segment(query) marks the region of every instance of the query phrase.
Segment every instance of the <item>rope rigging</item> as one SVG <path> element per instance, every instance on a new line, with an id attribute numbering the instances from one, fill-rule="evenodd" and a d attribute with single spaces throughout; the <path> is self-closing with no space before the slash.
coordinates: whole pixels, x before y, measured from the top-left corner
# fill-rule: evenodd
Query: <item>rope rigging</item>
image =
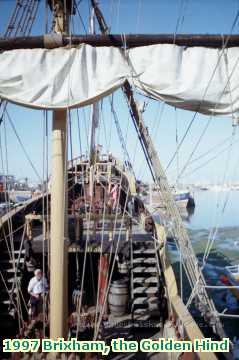
<path id="1" fill-rule="evenodd" d="M 231 103 L 231 108 L 232 106 L 232 96 L 231 91 L 230 80 L 235 70 L 238 65 L 239 61 L 239 56 L 237 59 L 230 74 L 229 75 L 227 59 L 225 52 L 226 51 L 224 47 L 223 49 L 223 53 L 222 53 L 224 56 L 225 64 L 227 71 L 227 81 L 220 97 L 221 98 L 226 91 L 229 92 Z M 210 117 L 207 122 L 206 125 L 203 130 L 191 153 L 183 168 L 178 177 L 181 177 L 183 173 L 189 164 L 193 156 L 208 128 L 212 119 L 212 117 Z M 235 127 L 233 123 L 233 125 L 233 135 L 234 133 L 234 129 Z M 215 105 L 215 109 L 216 107 L 218 105 Z"/>
<path id="2" fill-rule="evenodd" d="M 223 43 L 221 55 L 218 58 L 216 65 L 209 80 L 205 90 L 203 94 L 202 99 L 198 107 L 200 109 L 201 105 L 202 104 L 205 97 L 216 72 L 219 65 L 222 57 L 224 57 L 224 52 L 226 48 L 235 27 L 238 21 L 239 17 L 239 10 L 238 10 L 235 17 L 231 27 L 230 33 L 229 34 Z M 166 167 L 166 172 L 173 162 L 177 154 L 188 134 L 199 112 L 199 110 L 198 110 L 196 111 L 195 111 L 191 120 L 183 136 L 178 145 L 178 146 L 171 159 L 168 163 Z M 228 81 L 225 86 L 222 92 L 221 97 L 222 97 L 228 85 L 229 80 L 228 76 Z M 232 74 L 235 69 L 235 64 L 232 72 L 231 72 L 230 76 L 231 78 Z M 216 104 L 214 108 L 216 108 L 218 104 Z M 202 140 L 200 140 L 197 146 L 198 146 L 200 142 Z M 202 137 L 205 134 L 203 133 Z M 191 159 L 190 157 L 189 162 Z"/>
<path id="3" fill-rule="evenodd" d="M 192 174 L 206 166 L 214 160 L 218 158 L 221 155 L 227 151 L 231 148 L 231 146 L 239 142 L 239 139 L 233 141 L 232 145 L 231 144 L 221 150 L 212 157 L 210 158 L 206 161 L 197 167 L 188 172 L 181 176 L 183 177 L 187 177 L 192 175 Z M 209 152 L 207 152 L 202 155 L 202 157 L 207 156 Z M 215 150 L 216 147 L 215 147 L 211 150 Z M 195 160 L 193 162 L 197 160 L 195 158 Z M 229 141 L 231 138 L 230 136 Z"/>
<path id="4" fill-rule="evenodd" d="M 16 0 L 16 4 L 9 22 L 5 32 L 4 34 L 4 38 L 8 38 L 12 36 L 21 35 L 21 36 L 25 35 L 29 35 L 32 29 L 32 27 L 36 18 L 40 0 Z"/>
<path id="5" fill-rule="evenodd" d="M 164 112 L 165 108 L 165 103 L 161 102 L 159 102 L 153 122 L 151 131 L 149 128 L 150 134 L 152 134 L 152 138 L 153 142 L 157 144 L 157 142 L 159 127 L 162 122 Z M 140 179 L 145 172 L 147 167 L 147 162 L 146 164 L 143 158 L 140 168 L 140 170 L 137 177 L 138 178 Z"/>
<path id="6" fill-rule="evenodd" d="M 226 143 L 231 140 L 231 136 L 230 136 L 226 138 L 222 141 L 221 141 L 214 146 L 210 148 L 205 152 L 200 155 L 196 158 L 192 159 L 189 164 L 191 165 L 193 163 L 208 155 L 209 154 L 214 151 L 214 150 L 219 148 Z"/>
<path id="7" fill-rule="evenodd" d="M 183 25 L 185 17 L 184 13 L 185 13 L 188 2 L 188 0 L 181 0 L 180 2 L 180 6 L 177 20 L 174 35 L 174 43 L 176 39 L 176 37 L 178 32 L 182 30 Z"/>
<path id="8" fill-rule="evenodd" d="M 39 173 L 29 156 L 20 137 L 12 120 L 9 114 L 8 110 L 5 111 L 10 124 L 19 143 L 25 155 L 33 170 L 40 182 L 42 181 L 42 178 Z"/>
<path id="9" fill-rule="evenodd" d="M 217 315 L 215 305 L 209 297 L 205 289 L 205 279 L 198 265 L 198 262 L 193 250 L 191 242 L 182 222 L 182 220 L 172 195 L 163 169 L 147 129 L 144 124 L 141 113 L 136 102 L 135 102 L 132 89 L 127 81 L 123 86 L 123 91 L 125 95 L 129 109 L 130 114 L 140 141 L 147 162 L 153 178 L 160 190 L 167 211 L 173 224 L 173 232 L 175 241 L 179 248 L 182 255 L 183 266 L 193 292 L 192 295 L 193 299 L 195 295 L 201 304 L 202 314 L 209 311 L 214 322 L 214 328 L 222 337 L 224 333 L 220 320 Z M 196 112 L 183 138 L 185 138 L 194 120 L 197 113 Z M 194 290 L 195 284 L 199 284 L 196 287 L 194 296 Z M 93 0 L 93 6 L 97 6 Z M 182 145 L 182 139 L 178 147 Z M 99 17 L 98 19 L 99 23 L 101 20 Z"/>
<path id="10" fill-rule="evenodd" d="M 215 323 L 219 333 L 223 334 L 217 312 L 213 303 L 209 297 L 206 291 L 207 286 L 195 255 L 188 235 L 182 223 L 182 220 L 174 202 L 166 176 L 156 152 L 155 148 L 147 129 L 144 124 L 142 114 L 133 96 L 133 91 L 128 83 L 125 83 L 123 90 L 128 107 L 137 135 L 137 142 L 135 148 L 135 156 L 138 143 L 140 142 L 150 171 L 154 181 L 160 190 L 166 211 L 172 220 L 173 228 L 173 233 L 177 247 L 180 253 L 181 265 L 184 269 L 192 290 L 190 296 L 186 305 L 189 306 L 196 297 L 205 305 L 205 313 L 209 309 L 214 317 Z M 111 271 L 107 273 L 107 288 L 104 294 L 103 305 L 99 312 L 99 287 L 97 291 L 96 302 L 95 333 L 93 338 L 98 338 L 113 272 L 115 262 L 117 258 L 117 254 L 119 247 L 125 215 L 127 215 L 126 207 L 129 194 L 129 186 L 126 193 L 126 198 L 122 214 L 119 232 L 117 237 L 117 227 L 119 200 L 118 196 L 113 229 L 113 239 L 110 251 L 110 262 L 113 258 L 113 265 Z M 83 265 L 80 289 L 80 300 L 77 304 L 77 312 L 79 316 L 77 323 L 77 337 L 79 333 L 80 321 L 80 316 L 82 313 L 82 300 L 86 276 L 87 249 L 91 236 L 91 231 L 90 227 L 92 219 L 93 207 L 93 197 L 91 195 L 88 212 L 85 185 L 83 181 L 83 188 L 86 219 L 87 226 Z M 47 143 L 48 125 L 47 112 L 45 113 L 44 124 L 43 147 L 43 176 L 39 175 L 24 147 L 6 108 L 4 111 L 25 154 L 32 167 L 44 185 L 48 180 L 48 150 Z M 112 113 L 117 132 L 121 145 L 124 160 L 127 160 L 126 165 L 132 172 L 133 169 L 130 158 L 117 114 L 114 107 L 112 95 L 110 103 Z M 39 4 L 39 0 L 33 0 L 29 2 L 31 10 L 27 10 L 26 6 L 23 8 L 24 12 L 21 16 L 23 22 L 23 26 L 17 25 L 21 32 L 28 32 L 31 28 L 37 11 L 33 4 Z M 176 119 L 176 150 L 175 155 L 169 163 L 167 168 L 171 165 L 181 146 L 190 130 L 198 112 L 195 113 L 181 141 L 178 138 L 178 125 Z M 70 151 L 70 161 L 72 169 L 72 178 L 74 174 L 71 112 L 68 108 L 68 129 L 67 127 Z M 177 179 L 182 175 L 188 164 L 193 163 L 196 159 L 192 160 L 194 154 L 209 125 L 210 119 L 207 124 L 187 161 Z M 106 204 L 106 194 L 103 203 L 103 223 L 101 236 L 100 257 L 103 252 L 103 246 L 105 226 Z M 179 27 L 183 25 L 184 20 L 183 9 L 185 9 L 187 1 L 181 0 L 180 16 L 177 21 L 175 33 L 175 37 Z M 79 113 L 77 108 L 77 121 L 78 129 L 80 154 L 82 155 L 82 134 L 80 127 Z M 212 246 L 212 240 L 215 241 L 216 231 L 215 229 L 209 242 L 205 254 L 205 261 L 206 261 Z M 87 130 L 87 121 L 85 111 L 83 108 L 84 121 L 86 137 L 86 144 L 89 153 L 89 145 L 88 140 L 89 126 Z M 19 292 L 22 290 L 18 287 L 17 309 L 20 315 L 19 320 L 22 316 Z M 90 169 L 93 181 L 92 186 L 94 190 L 95 182 L 95 164 L 93 164 Z M 13 237 L 10 236 L 10 246 L 9 251 L 14 257 L 14 250 Z M 43 270 L 45 267 L 44 258 L 46 237 L 43 236 L 42 250 L 43 252 Z M 45 216 L 45 211 L 48 210 L 48 195 L 46 205 L 43 198 L 43 206 L 42 215 Z M 181 297 L 183 296 L 182 271 L 180 267 Z M 4 120 L 5 140 L 6 152 L 5 157 L 8 158 L 7 149 L 6 129 Z M 105 22 L 100 30 L 104 33 L 109 31 Z M 123 189 L 122 184 L 122 172 L 119 187 L 119 193 Z M 113 244 L 116 237 L 116 249 L 113 255 Z M 15 279 L 16 277 L 18 264 L 16 265 L 14 260 Z M 44 306 L 44 334 L 45 332 L 45 323 L 46 309 Z M 102 121 L 106 137 L 106 131 L 104 119 L 102 114 Z M 119 14 L 120 0 L 118 1 L 118 22 L 119 20 Z M 137 23 L 137 27 L 139 26 L 140 10 L 139 11 Z M 236 141 L 232 142 L 232 137 L 230 137 L 231 141 L 229 150 Z M 68 184 L 68 170 L 67 172 L 65 184 Z M 160 109 L 161 119 L 164 103 Z M 16 25 L 15 13 L 12 22 Z M 227 204 L 225 201 L 223 209 L 223 213 Z M 84 26 L 81 16 L 78 14 L 81 21 Z M 79 2 L 76 6 L 76 12 L 78 9 Z M 236 18 L 236 24 L 238 19 L 239 11 Z M 110 147 L 111 135 L 108 142 Z M 16 278 L 16 287 L 19 281 Z M 158 128 L 159 122 L 154 126 Z M 8 164 L 6 159 L 6 166 L 8 170 Z M 92 258 L 90 258 L 91 264 L 92 270 Z M 203 158 L 203 154 L 198 158 Z M 177 160 L 177 170 L 179 168 Z M 2 116 L 2 122 L 5 116 Z M 19 327 L 23 325 L 19 323 Z M 139 9 L 141 8 L 141 1 Z"/>
<path id="11" fill-rule="evenodd" d="M 214 229 L 212 228 L 209 234 L 208 239 L 207 246 L 206 246 L 203 258 L 203 262 L 202 269 L 205 267 L 207 260 L 209 256 L 218 232 L 220 221 L 224 213 L 229 200 L 230 192 L 231 191 L 229 191 L 226 196 L 224 201 L 223 204 L 220 215 L 217 214 L 216 225 Z M 225 181 L 226 175 L 228 172 L 228 167 L 230 163 L 231 153 L 232 149 L 233 139 L 236 133 L 233 128 L 233 134 L 230 145 L 228 148 L 227 159 L 226 159 L 224 172 L 222 184 L 223 183 L 224 185 Z M 235 175 L 236 168 L 238 167 L 234 167 L 234 173 Z M 217 201 L 217 208 L 219 208 L 219 204 Z"/>
<path id="12" fill-rule="evenodd" d="M 19 255 L 15 258 L 16 253 L 15 252 L 14 236 L 15 232 L 13 229 L 12 218 L 7 218 L 9 235 L 7 240 L 6 235 L 4 230 L 3 233 L 6 244 L 6 248 L 9 255 L 9 259 L 12 263 L 13 269 L 13 276 L 14 276 L 11 290 L 9 290 L 1 273 L 1 277 L 5 287 L 9 295 L 10 304 L 14 306 L 18 321 L 19 331 L 23 328 L 24 324 L 22 309 L 22 303 L 26 310 L 27 307 L 21 288 L 20 280 L 18 278 L 17 273 L 19 270 L 20 260 L 25 232 L 25 225 L 24 227 L 20 244 Z M 25 35 L 29 35 L 31 31 L 37 15 L 40 0 L 16 0 L 16 4 L 11 16 L 5 32 L 3 36 L 7 38 L 18 35 L 24 36 Z M 2 108 L 1 119 L 1 123 L 3 123 L 3 129 L 1 128 L 4 132 L 5 159 L 4 159 L 2 146 L 4 146 L 0 140 L 2 171 L 3 174 L 8 174 L 8 158 L 7 141 L 6 126 L 5 122 L 7 117 L 20 144 L 33 169 L 37 173 L 37 177 L 41 179 L 32 162 L 27 154 L 19 136 L 7 110 L 7 101 L 1 101 L 0 106 Z M 8 185 L 5 175 L 5 201 L 8 206 L 8 210 L 10 211 L 10 197 L 7 198 Z M 16 298 L 13 300 L 13 294 L 15 290 Z"/>
<path id="13" fill-rule="evenodd" d="M 123 152 L 124 159 L 126 166 L 129 170 L 133 172 L 134 176 L 135 176 L 129 154 L 126 146 L 122 132 L 117 114 L 114 107 L 113 100 L 113 95 L 112 95 L 110 103 L 111 107 L 111 110 L 113 114 L 114 120 L 118 135 L 121 145 Z"/>

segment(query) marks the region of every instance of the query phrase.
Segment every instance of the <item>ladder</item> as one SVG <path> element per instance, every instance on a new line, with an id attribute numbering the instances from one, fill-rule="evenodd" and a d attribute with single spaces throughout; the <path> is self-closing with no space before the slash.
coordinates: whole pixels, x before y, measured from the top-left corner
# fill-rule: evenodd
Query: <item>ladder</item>
<path id="1" fill-rule="evenodd" d="M 1 290 L 0 295 L 0 318 L 1 326 L 0 337 L 4 335 L 4 336 L 11 335 L 18 329 L 18 303 L 17 298 L 19 295 L 18 288 L 21 283 L 22 279 L 22 272 L 20 268 L 22 268 L 24 264 L 24 250 L 19 249 L 20 243 L 15 241 L 14 248 L 14 252 L 10 255 L 6 245 L 3 240 L 1 244 L 0 269 L 1 274 L 0 281 Z M 18 287 L 16 282 L 19 282 Z M 16 267 L 14 270 L 14 266 Z"/>
<path id="2" fill-rule="evenodd" d="M 150 325 L 156 327 L 161 327 L 161 324 L 159 320 L 161 318 L 160 307 L 160 301 L 164 293 L 164 288 L 157 263 L 157 260 L 154 241 L 151 236 L 145 233 L 142 240 L 142 237 L 136 236 L 131 239 L 131 305 L 132 323 L 134 327 L 144 327 L 145 323 L 150 321 Z"/>

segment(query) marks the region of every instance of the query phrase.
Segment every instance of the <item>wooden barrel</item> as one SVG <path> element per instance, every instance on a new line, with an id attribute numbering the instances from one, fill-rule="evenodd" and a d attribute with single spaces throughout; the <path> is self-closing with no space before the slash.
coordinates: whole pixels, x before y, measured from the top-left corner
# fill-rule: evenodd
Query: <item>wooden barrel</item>
<path id="1" fill-rule="evenodd" d="M 126 280 L 117 280 L 112 283 L 109 290 L 108 300 L 110 312 L 115 316 L 121 316 L 125 314 L 127 310 L 129 296 L 128 289 L 128 285 Z"/>

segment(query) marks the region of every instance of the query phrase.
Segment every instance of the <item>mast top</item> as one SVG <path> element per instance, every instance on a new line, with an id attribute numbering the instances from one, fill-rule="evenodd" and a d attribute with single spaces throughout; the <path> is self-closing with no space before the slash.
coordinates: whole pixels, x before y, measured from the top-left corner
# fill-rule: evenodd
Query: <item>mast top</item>
<path id="1" fill-rule="evenodd" d="M 64 0 L 64 4 L 65 8 L 68 13 L 69 14 L 74 15 L 75 13 L 75 1 L 71 0 Z M 54 8 L 59 0 L 47 0 L 47 2 L 49 6 L 51 11 L 54 11 Z"/>

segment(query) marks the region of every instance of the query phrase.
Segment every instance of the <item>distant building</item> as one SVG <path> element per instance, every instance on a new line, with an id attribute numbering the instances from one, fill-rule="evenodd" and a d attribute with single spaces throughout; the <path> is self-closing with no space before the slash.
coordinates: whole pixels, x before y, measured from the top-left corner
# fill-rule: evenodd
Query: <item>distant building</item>
<path id="1" fill-rule="evenodd" d="M 12 175 L 2 175 L 4 174 L 0 175 L 0 186 L 2 190 L 2 191 L 6 189 L 10 190 L 13 189 L 14 189 L 16 181 L 15 177 Z"/>

